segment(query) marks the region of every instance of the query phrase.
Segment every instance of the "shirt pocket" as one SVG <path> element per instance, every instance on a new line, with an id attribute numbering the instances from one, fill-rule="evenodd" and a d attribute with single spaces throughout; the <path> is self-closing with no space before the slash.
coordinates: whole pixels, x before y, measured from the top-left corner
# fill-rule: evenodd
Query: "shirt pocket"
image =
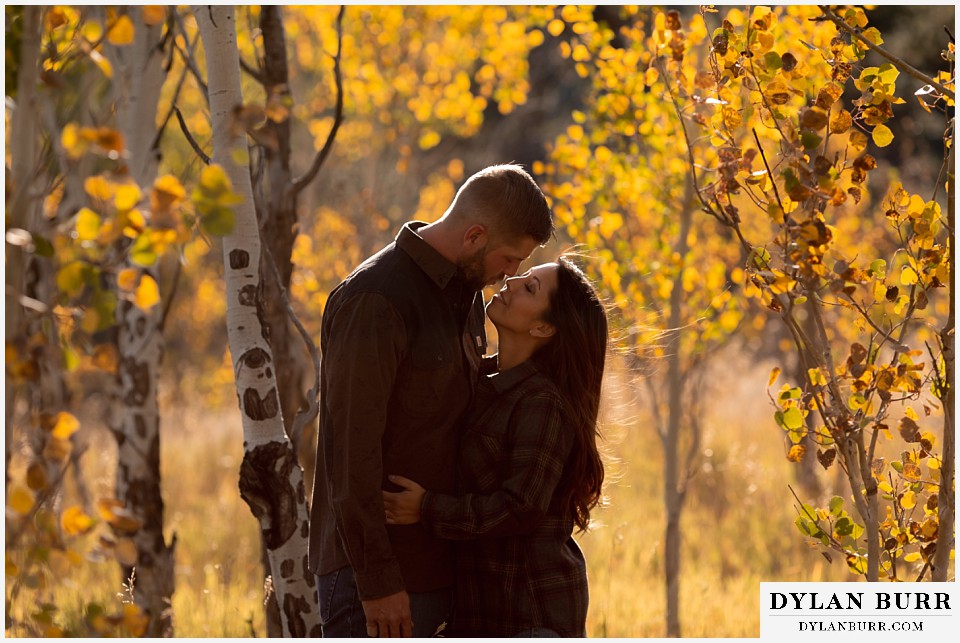
<path id="1" fill-rule="evenodd" d="M 434 337 L 432 341 L 421 342 L 413 347 L 399 383 L 398 400 L 403 413 L 415 421 L 425 421 L 436 417 L 441 423 L 457 403 L 445 398 L 456 377 L 463 377 L 455 362 L 457 355 L 448 341 L 437 341 Z"/>

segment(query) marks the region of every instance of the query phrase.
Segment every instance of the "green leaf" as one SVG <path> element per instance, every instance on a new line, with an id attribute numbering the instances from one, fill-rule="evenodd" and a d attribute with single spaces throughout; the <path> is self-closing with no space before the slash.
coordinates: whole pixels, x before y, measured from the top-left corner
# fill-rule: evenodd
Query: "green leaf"
<path id="1" fill-rule="evenodd" d="M 841 537 L 852 534 L 854 527 L 854 523 L 847 517 L 842 517 L 835 523 L 834 530 L 837 535 Z"/>
<path id="2" fill-rule="evenodd" d="M 86 264 L 80 261 L 75 261 L 64 266 L 59 270 L 56 276 L 56 281 L 58 289 L 69 297 L 77 296 L 82 290 L 84 286 L 86 273 L 88 268 Z"/>
<path id="3" fill-rule="evenodd" d="M 819 146 L 823 139 L 813 131 L 803 131 L 801 134 L 801 141 L 805 149 L 813 149 Z"/>
<path id="4" fill-rule="evenodd" d="M 34 245 L 34 253 L 38 256 L 49 258 L 54 256 L 55 253 L 54 248 L 50 241 L 44 237 L 34 233 L 32 236 L 32 240 Z"/>
<path id="5" fill-rule="evenodd" d="M 844 501 L 842 497 L 838 496 L 834 496 L 829 503 L 829 509 L 831 514 L 838 516 L 841 514 L 843 507 Z"/>
<path id="6" fill-rule="evenodd" d="M 795 430 L 801 428 L 803 425 L 803 415 L 798 407 L 790 407 L 784 412 L 783 419 L 784 424 L 788 429 Z"/>
<path id="7" fill-rule="evenodd" d="M 770 51 L 764 55 L 763 64 L 771 70 L 780 70 L 783 66 L 782 59 L 778 53 L 774 51 Z"/>
<path id="8" fill-rule="evenodd" d="M 130 258 L 131 262 L 139 266 L 148 267 L 152 266 L 157 260 L 157 256 L 150 238 L 148 234 L 139 234 L 130 251 Z"/>
<path id="9" fill-rule="evenodd" d="M 234 227 L 234 214 L 231 208 L 224 207 L 213 207 L 200 217 L 201 227 L 209 234 L 215 236 L 222 237 L 230 234 Z"/>

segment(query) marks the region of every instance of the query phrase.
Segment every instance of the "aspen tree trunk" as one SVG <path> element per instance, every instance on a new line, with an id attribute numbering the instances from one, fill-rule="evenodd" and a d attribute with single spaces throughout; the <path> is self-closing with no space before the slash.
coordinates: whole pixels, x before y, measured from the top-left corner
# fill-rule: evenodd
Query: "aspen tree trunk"
<path id="1" fill-rule="evenodd" d="M 116 424 L 113 428 L 118 447 L 116 496 L 142 524 L 132 539 L 136 546 L 137 560 L 133 568 L 123 565 L 123 579 L 133 577 L 134 599 L 150 619 L 145 635 L 149 637 L 173 636 L 171 601 L 174 590 L 174 553 L 176 535 L 169 546 L 164 538 L 164 506 L 161 490 L 160 459 L 160 417 L 157 394 L 164 348 L 162 329 L 162 306 L 155 305 L 145 310 L 121 298 L 117 308 L 119 366 L 117 376 Z M 157 176 L 157 150 L 151 148 L 160 93 L 166 76 L 162 66 L 163 51 L 158 48 L 161 26 L 148 26 L 133 12 L 138 35 L 128 47 L 107 48 L 116 72 L 115 80 L 118 126 L 125 139 L 130 177 L 146 194 Z M 158 263 L 142 269 L 127 261 L 123 268 L 134 268 L 159 283 Z"/>
<path id="2" fill-rule="evenodd" d="M 42 8 L 28 5 L 23 8 L 21 53 L 16 102 L 11 121 L 10 148 L 12 162 L 9 169 L 13 192 L 7 197 L 9 228 L 33 230 L 33 212 L 37 206 L 37 199 L 31 195 L 32 181 L 37 162 L 37 131 L 36 106 Z M 5 336 L 7 342 L 15 342 L 21 346 L 25 345 L 24 311 L 18 297 L 25 291 L 25 270 L 27 258 L 22 248 L 7 244 L 6 249 L 6 315 Z M 17 388 L 13 380 L 7 375 L 5 406 L 5 448 L 6 476 L 9 476 L 9 467 L 13 437 L 13 414 L 16 404 Z"/>
<path id="3" fill-rule="evenodd" d="M 680 580 L 681 537 L 680 520 L 685 494 L 685 483 L 681 481 L 679 450 L 684 406 L 682 397 L 684 388 L 681 367 L 680 329 L 682 325 L 683 269 L 681 265 L 673 282 L 669 303 L 669 325 L 665 340 L 668 366 L 668 414 L 666 434 L 664 438 L 664 496 L 666 515 L 665 544 L 666 622 L 666 636 L 671 637 L 681 637 L 679 592 Z M 689 249 L 688 241 L 692 220 L 692 209 L 685 204 L 681 209 L 680 227 L 676 250 L 681 259 L 685 258 Z"/>
<path id="4" fill-rule="evenodd" d="M 932 580 L 941 582 L 949 580 L 950 556 L 955 544 L 955 431 L 955 321 L 956 299 L 955 252 L 956 237 L 955 198 L 955 124 L 950 124 L 950 141 L 947 177 L 947 210 L 949 235 L 948 240 L 949 247 L 948 260 L 951 273 L 949 283 L 949 317 L 940 334 L 940 340 L 944 363 L 945 380 L 940 398 L 943 408 L 944 418 L 943 441 L 940 488 L 938 494 L 938 517 L 939 531 L 936 550 L 932 562 Z"/>
<path id="5" fill-rule="evenodd" d="M 206 55 L 215 162 L 223 167 L 243 202 L 234 208 L 234 230 L 223 239 L 227 304 L 228 340 L 233 361 L 243 426 L 245 454 L 240 473 L 241 494 L 258 520 L 267 546 L 271 569 L 276 572 L 272 580 L 281 610 L 284 636 L 321 636 L 314 577 L 307 568 L 308 518 L 302 475 L 294 450 L 284 431 L 275 375 L 275 363 L 258 314 L 257 299 L 260 288 L 259 268 L 261 248 L 249 174 L 245 163 L 236 163 L 246 157 L 246 141 L 242 132 L 237 132 L 231 120 L 232 109 L 242 104 L 234 9 L 227 6 L 194 6 L 192 10 L 198 24 Z"/>

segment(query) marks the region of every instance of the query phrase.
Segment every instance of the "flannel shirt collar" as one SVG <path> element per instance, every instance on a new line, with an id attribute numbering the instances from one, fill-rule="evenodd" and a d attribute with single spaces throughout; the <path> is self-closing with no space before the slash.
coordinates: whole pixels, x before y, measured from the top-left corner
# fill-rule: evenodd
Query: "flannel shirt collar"
<path id="1" fill-rule="evenodd" d="M 423 239 L 416 231 L 428 224 L 425 222 L 413 221 L 404 224 L 396 238 L 396 245 L 407 253 L 432 281 L 434 281 L 442 291 L 458 274 L 458 267 L 446 259 Z"/>
<path id="2" fill-rule="evenodd" d="M 487 376 L 488 381 L 498 394 L 502 394 L 539 372 L 532 360 L 528 360 L 505 371 L 497 372 Z"/>

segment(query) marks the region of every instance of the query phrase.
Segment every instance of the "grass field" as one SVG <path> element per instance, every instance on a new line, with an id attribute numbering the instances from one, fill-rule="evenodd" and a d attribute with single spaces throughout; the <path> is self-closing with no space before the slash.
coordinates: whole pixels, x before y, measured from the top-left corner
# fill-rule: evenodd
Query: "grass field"
<path id="1" fill-rule="evenodd" d="M 819 552 L 804 543 L 794 525 L 795 511 L 787 484 L 793 484 L 792 465 L 784 458 L 784 445 L 763 393 L 770 365 L 756 365 L 747 369 L 708 405 L 701 463 L 690 489 L 682 519 L 681 624 L 684 637 L 754 637 L 759 635 L 759 582 L 767 580 L 797 581 L 856 580 L 841 562 L 829 563 Z M 264 636 L 263 595 L 256 522 L 237 492 L 238 467 L 242 456 L 242 434 L 236 409 L 204 410 L 179 403 L 167 403 L 163 424 L 162 469 L 168 537 L 176 532 L 176 591 L 173 598 L 174 628 L 177 637 L 235 637 Z M 607 450 L 618 462 L 610 466 L 609 505 L 596 513 L 596 527 L 578 538 L 587 556 L 591 590 L 588 635 L 612 637 L 661 637 L 665 630 L 663 571 L 663 522 L 660 444 L 641 406 L 622 403 L 605 416 L 631 419 L 608 428 Z M 122 590 L 119 569 L 114 563 L 84 564 L 67 579 L 51 585 L 41 598 L 58 606 L 63 620 L 81 619 L 81 602 L 95 600 L 117 608 Z M 106 431 L 85 428 L 91 447 L 83 461 L 93 497 L 112 495 L 115 450 Z M 837 484 L 832 473 L 824 478 L 827 488 Z M 34 606 L 14 605 L 14 614 Z M 26 633 L 8 629 L 8 635 L 21 636 Z"/>

